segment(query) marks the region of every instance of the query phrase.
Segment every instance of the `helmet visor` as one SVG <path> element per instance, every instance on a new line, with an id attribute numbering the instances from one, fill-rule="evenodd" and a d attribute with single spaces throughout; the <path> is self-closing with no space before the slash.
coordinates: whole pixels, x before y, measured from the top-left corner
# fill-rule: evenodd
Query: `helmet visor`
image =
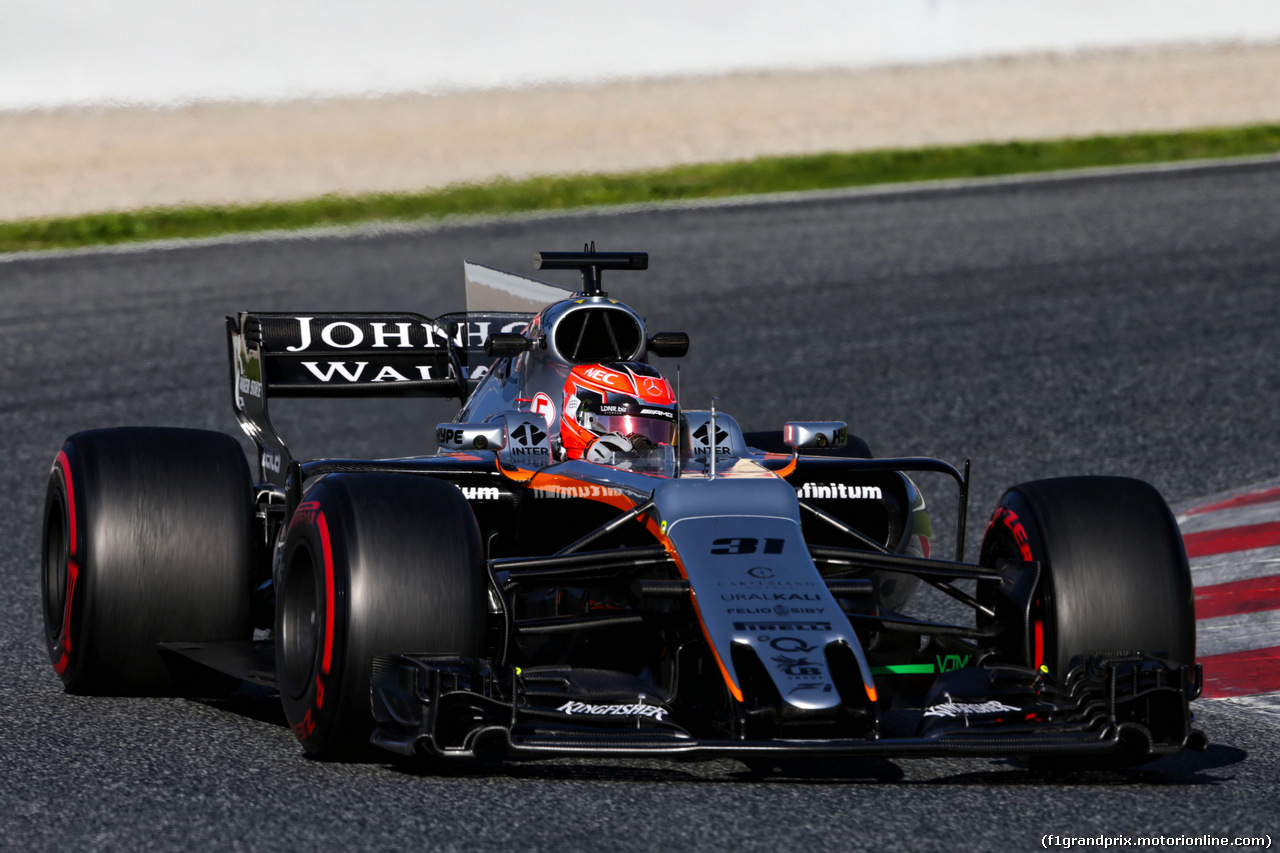
<path id="1" fill-rule="evenodd" d="M 676 427 L 676 422 L 634 415 L 595 415 L 592 428 L 601 433 L 617 433 L 627 436 L 638 434 L 643 436 L 655 444 L 664 445 L 673 445 Z"/>

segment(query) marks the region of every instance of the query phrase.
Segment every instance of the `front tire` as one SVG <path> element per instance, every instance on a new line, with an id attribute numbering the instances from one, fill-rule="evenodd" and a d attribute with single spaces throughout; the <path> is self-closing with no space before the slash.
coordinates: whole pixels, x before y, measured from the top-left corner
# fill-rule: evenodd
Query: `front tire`
<path id="1" fill-rule="evenodd" d="M 307 752 L 322 758 L 360 758 L 370 754 L 369 738 L 374 726 L 370 700 L 371 658 L 380 654 L 429 653 L 478 657 L 482 654 L 487 605 L 487 577 L 478 525 L 469 504 L 454 485 L 427 477 L 404 474 L 337 474 L 321 479 L 310 489 L 292 517 L 281 558 L 275 629 L 278 686 L 286 718 Z"/>
<path id="2" fill-rule="evenodd" d="M 252 495 L 247 463 L 238 442 L 224 434 L 197 429 L 118 428 L 83 432 L 70 436 L 55 460 L 48 482 L 43 526 L 42 597 L 46 644 L 56 672 L 71 693 L 109 695 L 225 693 L 227 678 L 194 667 L 173 669 L 156 646 L 165 641 L 211 642 L 248 639 L 253 633 L 250 619 Z"/>
<path id="3" fill-rule="evenodd" d="M 1047 665 L 1054 676 L 1065 677 L 1071 657 L 1089 652 L 1127 651 L 1155 654 L 1178 666 L 1195 662 L 1195 622 L 1193 589 L 1181 533 L 1165 501 L 1151 485 L 1135 479 L 1111 477 L 1073 477 L 1030 482 L 1014 487 L 1003 495 L 984 536 L 980 564 L 994 567 L 999 559 L 1036 560 L 1042 564 L 1042 575 L 1033 606 L 1033 635 L 1033 666 Z"/>

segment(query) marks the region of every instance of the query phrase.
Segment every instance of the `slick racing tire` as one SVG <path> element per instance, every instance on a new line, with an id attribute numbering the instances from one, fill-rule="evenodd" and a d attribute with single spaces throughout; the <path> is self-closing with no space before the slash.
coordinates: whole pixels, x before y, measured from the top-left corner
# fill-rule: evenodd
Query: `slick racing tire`
<path id="1" fill-rule="evenodd" d="M 746 445 L 765 452 L 790 454 L 794 451 L 784 443 L 782 430 L 748 432 L 743 434 Z M 811 448 L 802 452 L 806 455 L 816 455 L 849 458 L 874 458 L 866 442 L 858 436 L 849 434 L 844 447 L 833 449 L 821 449 Z"/>
<path id="2" fill-rule="evenodd" d="M 1142 652 L 1157 655 L 1176 665 L 1195 662 L 1195 622 L 1193 590 L 1183 541 L 1170 509 L 1154 487 L 1140 480 L 1112 477 L 1071 477 L 1031 482 L 1014 487 L 1004 494 L 984 535 L 980 563 L 994 567 L 999 559 L 1038 560 L 1043 568 L 1032 611 L 1033 641 L 1032 666 L 1047 665 L 1054 676 L 1066 675 L 1071 657 L 1088 652 Z"/>
<path id="3" fill-rule="evenodd" d="M 167 641 L 211 642 L 250 639 L 252 489 L 247 464 L 238 442 L 224 434 L 201 430 L 156 428 L 114 428 L 72 434 L 54 461 L 47 486 L 42 543 L 42 598 L 46 642 L 54 668 L 70 693 L 105 695 L 216 695 L 235 687 L 235 680 L 161 653 L 156 644 Z"/>
<path id="4" fill-rule="evenodd" d="M 371 658 L 381 654 L 426 653 L 481 656 L 487 607 L 487 579 L 479 529 L 471 508 L 457 486 L 427 477 L 404 474 L 335 474 L 316 481 L 294 513 L 287 531 L 280 570 L 275 629 L 278 688 L 287 720 L 308 753 L 324 759 L 363 759 L 373 754 L 369 741 L 374 725 L 370 699 Z"/>

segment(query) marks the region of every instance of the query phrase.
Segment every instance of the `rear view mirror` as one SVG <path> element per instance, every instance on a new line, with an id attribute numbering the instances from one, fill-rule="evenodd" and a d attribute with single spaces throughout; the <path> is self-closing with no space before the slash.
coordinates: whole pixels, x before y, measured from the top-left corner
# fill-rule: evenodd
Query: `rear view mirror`
<path id="1" fill-rule="evenodd" d="M 505 446 L 506 438 L 505 424 L 500 421 L 496 423 L 446 423 L 438 425 L 436 436 L 438 448 L 443 451 L 500 450 Z"/>
<path id="2" fill-rule="evenodd" d="M 783 429 L 783 442 L 794 450 L 811 449 L 835 449 L 844 447 L 847 441 L 847 422 L 787 422 Z"/>
<path id="3" fill-rule="evenodd" d="M 520 333 L 495 333 L 488 336 L 484 343 L 485 356 L 502 358 L 520 355 L 532 348 L 533 342 Z"/>
<path id="4" fill-rule="evenodd" d="M 647 350 L 649 354 L 665 357 L 679 358 L 686 355 L 689 347 L 689 337 L 687 333 L 679 332 L 664 332 L 655 334 L 647 341 Z"/>

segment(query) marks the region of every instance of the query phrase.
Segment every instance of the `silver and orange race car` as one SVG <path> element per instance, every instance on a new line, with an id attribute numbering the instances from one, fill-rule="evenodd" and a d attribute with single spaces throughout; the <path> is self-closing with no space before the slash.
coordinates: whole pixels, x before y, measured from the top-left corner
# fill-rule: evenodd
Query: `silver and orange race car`
<path id="1" fill-rule="evenodd" d="M 1200 688 L 1191 582 L 1181 536 L 1164 500 L 1148 483 L 1124 478 L 1076 477 L 1026 483 L 1007 490 L 990 519 L 976 563 L 964 560 L 969 471 L 931 458 L 877 458 L 838 421 L 792 421 L 771 432 L 744 432 L 728 413 L 685 408 L 655 362 L 687 355 L 687 334 L 649 331 L 641 314 L 603 292 L 603 273 L 648 268 L 645 253 L 595 251 L 535 254 L 535 268 L 579 271 L 578 291 L 467 261 L 465 311 L 432 318 L 412 313 L 242 313 L 227 319 L 233 409 L 258 451 L 255 479 L 238 440 L 198 429 L 117 428 L 76 433 L 58 453 L 49 479 L 43 537 L 44 622 L 51 661 L 70 692 L 93 694 L 217 694 L 246 681 L 277 689 L 288 722 L 308 753 L 341 759 L 380 750 L 421 758 L 677 755 L 770 759 L 781 756 L 1006 756 L 1064 766 L 1119 766 L 1206 744 L 1188 709 Z M 435 454 L 401 459 L 295 459 L 271 422 L 268 401 L 283 397 L 453 396 L 463 403 L 455 421 L 437 426 Z M 932 521 L 912 476 L 923 471 L 953 478 L 959 493 L 955 559 L 931 556 Z M 907 615 L 922 583 L 942 592 L 972 617 L 945 622 Z"/>

